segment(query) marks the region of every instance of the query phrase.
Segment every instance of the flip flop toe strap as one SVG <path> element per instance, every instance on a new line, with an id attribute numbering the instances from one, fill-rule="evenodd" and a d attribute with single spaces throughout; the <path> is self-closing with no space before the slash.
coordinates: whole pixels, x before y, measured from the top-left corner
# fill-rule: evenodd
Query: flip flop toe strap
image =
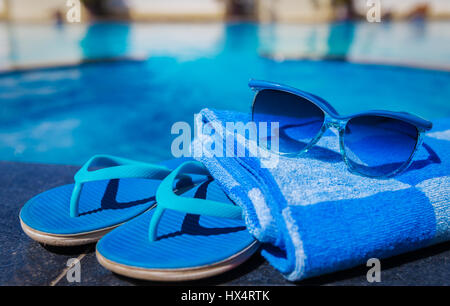
<path id="1" fill-rule="evenodd" d="M 75 183 L 70 200 L 70 217 L 79 217 L 79 200 L 84 183 L 95 181 L 128 178 L 138 178 L 157 179 L 161 180 L 171 173 L 171 169 L 162 166 L 145 163 L 108 155 L 95 155 L 86 162 L 74 176 Z M 89 168 L 95 165 L 100 166 L 104 166 L 104 168 L 93 170 L 89 170 Z"/>
<path id="2" fill-rule="evenodd" d="M 188 173 L 191 174 L 210 175 L 208 171 L 201 162 L 190 161 L 182 164 L 168 175 L 161 183 L 156 193 L 156 197 L 157 207 L 156 207 L 151 220 L 149 230 L 149 237 L 150 241 L 155 241 L 157 236 L 157 228 L 163 214 L 166 209 L 170 209 L 186 213 L 234 219 L 242 219 L 242 210 L 240 207 L 221 202 L 211 200 L 185 197 L 175 194 L 173 187 L 174 181 L 181 176 Z"/>

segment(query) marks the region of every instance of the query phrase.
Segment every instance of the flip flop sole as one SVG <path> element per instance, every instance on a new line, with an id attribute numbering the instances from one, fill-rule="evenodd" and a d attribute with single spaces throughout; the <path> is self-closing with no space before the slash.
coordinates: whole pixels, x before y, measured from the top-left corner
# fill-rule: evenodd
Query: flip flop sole
<path id="1" fill-rule="evenodd" d="M 46 245 L 59 246 L 75 246 L 84 245 L 97 242 L 100 239 L 106 234 L 117 227 L 123 224 L 123 223 L 118 224 L 104 229 L 91 231 L 82 233 L 65 235 L 63 234 L 55 234 L 42 232 L 34 229 L 26 225 L 19 216 L 20 222 L 22 229 L 26 235 L 35 241 Z M 155 206 L 153 206 L 149 209 L 151 209 Z"/>
<path id="2" fill-rule="evenodd" d="M 259 241 L 255 241 L 241 251 L 219 262 L 202 266 L 188 268 L 170 269 L 149 269 L 130 266 L 114 262 L 106 258 L 96 249 L 96 256 L 99 263 L 108 270 L 121 275 L 137 279 L 153 281 L 165 281 L 170 282 L 195 280 L 209 277 L 224 273 L 235 268 L 244 262 L 254 254 L 259 248 Z"/>
<path id="3" fill-rule="evenodd" d="M 97 258 L 101 265 L 115 273 L 138 279 L 158 281 L 181 281 L 194 280 L 219 274 L 234 268 L 249 258 L 258 248 L 259 244 L 247 230 L 243 220 L 185 213 L 181 211 L 166 209 L 159 222 L 156 241 L 149 241 L 149 226 L 156 210 L 150 211 L 114 230 L 101 239 L 97 245 L 96 250 Z M 181 197 L 213 200 L 235 206 L 215 181 L 205 181 L 179 196 Z"/>

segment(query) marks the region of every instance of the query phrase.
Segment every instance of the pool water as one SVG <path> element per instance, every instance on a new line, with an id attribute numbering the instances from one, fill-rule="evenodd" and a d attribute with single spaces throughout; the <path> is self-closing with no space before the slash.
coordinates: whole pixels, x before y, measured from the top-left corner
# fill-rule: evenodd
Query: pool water
<path id="1" fill-rule="evenodd" d="M 30 48 L 21 48 L 11 56 L 5 56 L 2 63 L 4 67 L 54 61 L 71 63 L 76 60 L 127 56 L 145 59 L 136 61 L 99 62 L 58 68 L 29 70 L 0 74 L 0 160 L 71 164 L 83 164 L 92 154 L 105 153 L 152 162 L 171 158 L 170 145 L 175 136 L 171 134 L 171 126 L 179 120 L 193 124 L 193 114 L 205 107 L 249 112 L 254 93 L 246 86 L 250 78 L 264 79 L 289 84 L 321 96 L 331 102 L 340 113 L 345 114 L 372 109 L 385 109 L 411 112 L 430 120 L 450 116 L 450 71 L 444 70 L 422 69 L 381 65 L 351 63 L 366 54 L 375 59 L 385 58 L 390 62 L 418 62 L 438 66 L 450 65 L 450 53 L 442 52 L 437 42 L 444 40 L 449 47 L 450 37 L 435 37 L 436 30 L 419 34 L 410 45 L 419 44 L 422 52 L 394 47 L 389 52 L 387 43 L 377 51 L 358 46 L 355 32 L 361 31 L 356 24 L 348 24 L 333 38 L 330 33 L 338 31 L 332 26 L 327 31 L 307 32 L 306 38 L 290 28 L 277 35 L 276 29 L 252 24 L 217 24 L 188 27 L 155 25 L 142 29 L 134 29 L 135 25 L 121 24 L 100 24 L 62 36 L 66 39 L 63 50 L 54 35 L 63 35 L 51 27 L 34 30 L 54 40 L 54 49 L 50 41 L 48 47 L 36 46 L 36 53 L 30 52 Z M 30 29 L 17 29 L 23 39 L 34 32 Z M 418 25 L 399 25 L 416 33 Z M 305 58 L 336 58 L 340 60 L 307 60 Z M 392 34 L 398 36 L 400 41 L 411 33 Z M 448 28 L 448 24 L 442 23 L 440 28 Z M 325 47 L 317 40 L 325 40 Z M 292 37 L 292 43 L 285 37 Z"/>

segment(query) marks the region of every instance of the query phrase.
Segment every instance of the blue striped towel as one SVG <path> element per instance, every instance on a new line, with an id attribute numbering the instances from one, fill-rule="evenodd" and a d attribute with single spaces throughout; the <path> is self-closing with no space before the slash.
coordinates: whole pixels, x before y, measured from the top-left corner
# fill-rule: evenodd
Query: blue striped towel
<path id="1" fill-rule="evenodd" d="M 450 120 L 435 121 L 433 130 L 428 133 L 411 166 L 405 173 L 390 179 L 373 179 L 352 174 L 347 169 L 339 153 L 338 137 L 332 131 L 328 131 L 315 147 L 303 158 L 291 158 L 279 157 L 277 166 L 272 168 L 263 165 L 263 157 L 213 157 L 211 151 L 221 147 L 227 150 L 225 140 L 232 131 L 225 128 L 225 122 L 247 122 L 251 119 L 249 114 L 203 109 L 196 120 L 196 126 L 207 126 L 209 132 L 195 136 L 192 148 L 194 156 L 204 164 L 232 200 L 243 208 L 246 223 L 250 232 L 259 240 L 265 242 L 262 255 L 289 280 L 293 281 L 345 269 L 366 263 L 369 258 L 384 258 L 448 240 L 450 236 Z M 244 150 L 247 154 L 251 143 L 245 140 L 245 135 L 239 135 L 234 150 Z"/>

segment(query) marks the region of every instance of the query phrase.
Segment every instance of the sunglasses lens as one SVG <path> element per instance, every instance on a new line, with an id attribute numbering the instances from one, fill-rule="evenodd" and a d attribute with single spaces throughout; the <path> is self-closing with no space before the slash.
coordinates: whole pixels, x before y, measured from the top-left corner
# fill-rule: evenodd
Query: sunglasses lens
<path id="1" fill-rule="evenodd" d="M 419 134 L 417 128 L 413 125 L 400 120 L 378 116 L 361 116 L 350 119 L 347 124 L 344 137 L 344 142 L 346 154 L 351 167 L 358 172 L 367 176 L 376 177 L 386 176 L 392 174 L 404 165 L 409 160 L 415 149 Z"/>
<path id="2" fill-rule="evenodd" d="M 253 108 L 253 120 L 261 127 L 260 123 L 267 123 L 267 143 L 269 143 L 272 137 L 279 137 L 279 147 L 278 151 L 282 153 L 297 153 L 303 150 L 319 132 L 324 121 L 324 115 L 323 111 L 310 101 L 294 94 L 276 90 L 265 89 L 258 92 L 255 98 Z M 274 122 L 278 122 L 280 128 L 275 131 L 278 135 L 271 134 L 270 125 Z"/>

